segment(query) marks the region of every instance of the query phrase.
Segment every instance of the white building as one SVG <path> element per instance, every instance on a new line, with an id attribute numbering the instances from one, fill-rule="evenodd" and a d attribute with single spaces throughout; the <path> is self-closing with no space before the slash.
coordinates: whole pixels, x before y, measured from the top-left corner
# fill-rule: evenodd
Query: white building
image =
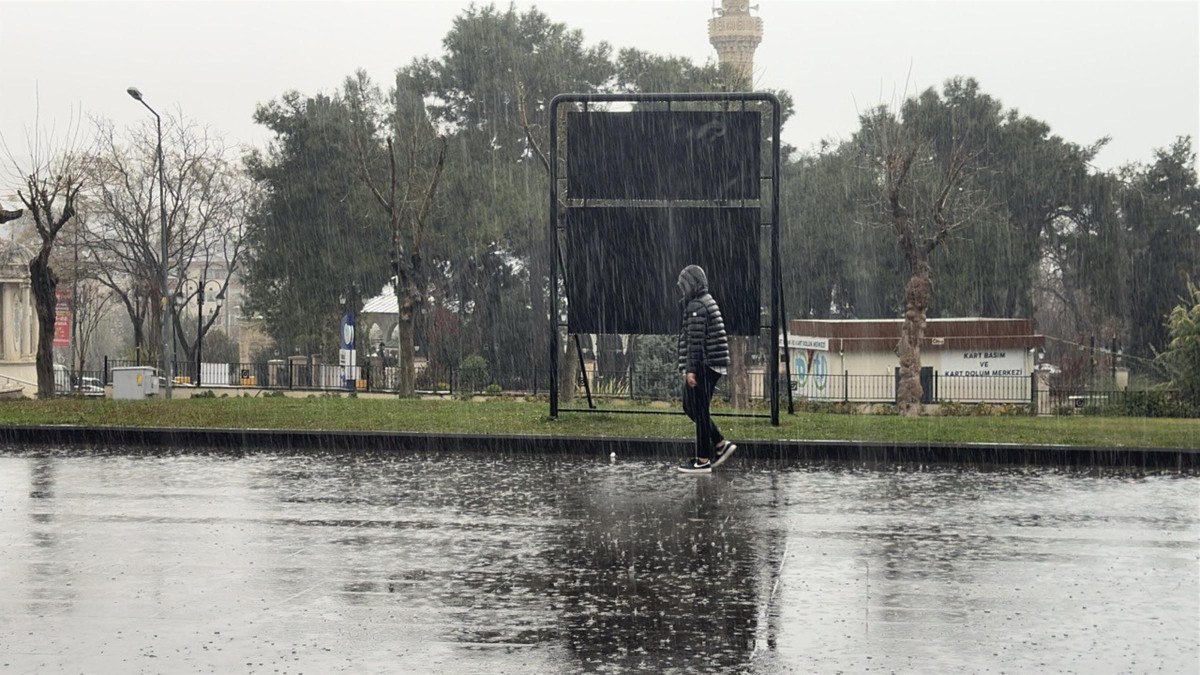
<path id="1" fill-rule="evenodd" d="M 928 320 L 921 346 L 922 380 L 925 403 L 955 402 L 1028 403 L 1032 396 L 1036 356 L 1045 339 L 1036 333 L 1032 319 L 956 318 Z M 897 349 L 903 320 L 884 320 L 791 320 L 789 327 L 793 394 L 813 400 L 856 402 L 894 402 L 899 368 Z"/>
<path id="2" fill-rule="evenodd" d="M 33 255 L 27 248 L 13 242 L 0 242 L 0 394 L 35 396 L 37 389 L 36 361 L 37 331 L 38 324 L 30 284 L 28 264 Z"/>

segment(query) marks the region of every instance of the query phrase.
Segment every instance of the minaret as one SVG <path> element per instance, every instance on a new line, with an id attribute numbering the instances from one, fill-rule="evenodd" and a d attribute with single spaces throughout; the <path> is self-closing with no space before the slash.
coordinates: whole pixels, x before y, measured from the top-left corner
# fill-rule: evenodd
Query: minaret
<path id="1" fill-rule="evenodd" d="M 717 50 L 720 64 L 729 68 L 737 79 L 741 89 L 751 89 L 753 84 L 753 61 L 754 51 L 761 41 L 763 32 L 761 18 L 750 14 L 749 0 L 721 0 L 721 7 L 713 9 L 715 16 L 709 22 L 709 35 L 711 44 Z"/>

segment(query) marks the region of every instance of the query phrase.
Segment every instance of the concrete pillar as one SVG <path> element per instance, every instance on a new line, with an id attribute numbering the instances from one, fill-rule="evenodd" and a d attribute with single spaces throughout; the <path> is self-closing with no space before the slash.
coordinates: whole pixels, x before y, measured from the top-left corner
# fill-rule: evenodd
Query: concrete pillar
<path id="1" fill-rule="evenodd" d="M 2 359 L 7 360 L 15 360 L 19 357 L 16 342 L 16 323 L 18 316 L 15 300 L 14 283 L 3 283 L 1 292 L 4 310 L 2 335 L 3 343 Z"/>
<path id="2" fill-rule="evenodd" d="M 29 304 L 30 320 L 29 324 L 30 336 L 30 348 L 29 352 L 31 356 L 35 356 L 38 344 L 38 338 L 37 338 L 40 322 L 37 316 L 36 307 L 33 301 L 31 288 L 29 290 L 30 301 Z"/>
<path id="3" fill-rule="evenodd" d="M 31 288 L 29 285 L 23 285 L 21 290 L 23 297 L 23 305 L 25 314 L 23 324 L 22 357 L 29 357 L 34 355 L 36 348 L 36 329 L 39 324 L 36 311 L 34 309 Z"/>

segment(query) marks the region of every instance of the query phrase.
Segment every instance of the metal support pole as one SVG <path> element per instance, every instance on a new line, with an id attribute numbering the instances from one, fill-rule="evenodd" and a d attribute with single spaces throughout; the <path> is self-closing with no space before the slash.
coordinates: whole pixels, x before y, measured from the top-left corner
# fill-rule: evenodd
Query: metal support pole
<path id="1" fill-rule="evenodd" d="M 779 209 L 780 195 L 781 109 L 777 99 L 772 99 L 772 146 L 773 164 L 771 205 L 772 213 L 771 260 L 773 275 L 780 275 L 780 254 Z M 772 329 L 770 350 L 771 360 L 770 370 L 771 422 L 772 426 L 779 426 L 779 399 L 778 395 L 779 353 L 779 341 L 781 333 L 779 323 L 781 309 L 779 291 L 779 284 L 772 284 Z"/>
<path id="2" fill-rule="evenodd" d="M 550 282 L 549 286 L 550 302 L 550 382 L 550 419 L 557 419 L 559 403 L 558 380 L 558 297 L 557 289 L 559 248 L 558 243 L 558 162 L 557 113 L 559 102 L 557 96 L 551 103 L 549 112 L 551 120 L 549 146 L 547 153 L 550 177 L 549 206 L 550 210 L 548 240 L 550 263 Z"/>
<path id="3" fill-rule="evenodd" d="M 574 337 L 580 368 L 581 375 L 584 383 L 585 391 L 588 402 L 588 406 L 593 409 L 596 407 L 592 399 L 589 380 L 584 361 L 579 335 L 575 334 Z"/>
<path id="4" fill-rule="evenodd" d="M 202 329 L 204 296 L 206 281 L 200 284 L 197 300 L 198 306 L 197 329 L 196 373 L 195 384 L 196 387 L 201 386 L 201 376 L 202 342 L 203 333 Z"/>
<path id="5" fill-rule="evenodd" d="M 789 333 L 785 305 L 781 269 L 777 269 L 780 304 L 780 320 L 783 330 L 783 334 L 785 377 L 788 405 L 788 415 L 795 415 L 794 402 L 791 384 L 791 369 L 790 346 L 788 345 Z"/>
<path id="6" fill-rule="evenodd" d="M 173 392 L 173 369 L 174 355 L 173 344 L 166 334 L 170 331 L 169 316 L 170 304 L 168 292 L 168 246 L 169 234 L 168 230 L 165 203 L 166 196 L 164 159 L 162 143 L 161 117 L 143 101 L 144 105 L 155 115 L 158 141 L 157 150 L 160 190 L 160 243 L 161 323 L 163 359 L 164 369 L 166 371 L 165 398 L 171 400 Z"/>
<path id="7" fill-rule="evenodd" d="M 129 87 L 126 92 L 141 104 L 155 116 L 157 135 L 157 159 L 160 189 L 160 238 L 161 242 L 160 261 L 160 315 L 161 366 L 165 372 L 165 390 L 164 395 L 166 399 L 172 399 L 173 379 L 172 369 L 174 357 L 171 341 L 167 334 L 169 330 L 168 316 L 171 305 L 167 290 L 168 280 L 168 233 L 165 202 L 166 197 L 164 159 L 162 147 L 162 138 L 161 117 L 144 99 L 142 93 L 135 87 Z"/>

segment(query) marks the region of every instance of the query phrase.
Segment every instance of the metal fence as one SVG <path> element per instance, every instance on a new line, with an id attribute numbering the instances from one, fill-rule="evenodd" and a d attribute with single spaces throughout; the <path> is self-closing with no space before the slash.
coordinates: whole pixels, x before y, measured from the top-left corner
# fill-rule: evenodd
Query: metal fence
<path id="1" fill-rule="evenodd" d="M 105 397 L 105 385 L 108 383 L 105 370 L 74 370 L 56 366 L 54 370 L 55 392 L 59 395 L 70 395 L 92 397 Z"/>
<path id="2" fill-rule="evenodd" d="M 174 386 L 188 386 L 328 391 L 354 391 L 394 393 L 400 389 L 401 368 L 393 366 L 356 366 L 351 368 L 333 364 L 281 360 L 263 363 L 201 363 L 198 373 L 195 362 L 176 361 L 173 365 Z M 414 385 L 418 393 L 451 395 L 484 392 L 493 384 L 505 392 L 545 393 L 547 380 L 543 370 L 532 370 L 520 373 L 491 375 L 451 368 L 424 368 L 416 372 Z M 106 359 L 101 376 L 106 384 L 112 384 L 111 369 L 144 364 L 132 360 Z"/>
<path id="3" fill-rule="evenodd" d="M 933 370 L 922 375 L 923 403 L 996 403 L 1031 404 L 1036 378 L 1027 375 L 970 377 L 966 376 L 944 376 Z M 851 403 L 887 403 L 896 401 L 899 377 L 891 374 L 867 375 L 854 375 L 844 372 L 836 375 L 814 374 L 801 378 L 793 376 L 792 385 L 793 396 L 812 401 Z"/>
<path id="4" fill-rule="evenodd" d="M 1039 392 L 1039 409 L 1042 414 L 1065 415 L 1079 414 L 1090 415 L 1143 417 L 1200 417 L 1200 407 L 1181 399 L 1177 390 L 1167 389 L 1145 389 L 1087 388 L 1078 387 L 1074 388 L 1053 388 Z"/>
<path id="5" fill-rule="evenodd" d="M 922 377 L 924 404 L 992 404 L 1020 406 L 1025 413 L 1045 415 L 1088 414 L 1142 416 L 1185 416 L 1198 414 L 1170 390 L 1138 390 L 1090 387 L 1054 387 L 1041 375 L 965 377 L 926 371 Z M 202 363 L 197 374 L 195 362 L 175 362 L 175 386 L 195 386 L 327 392 L 355 390 L 361 392 L 398 393 L 401 369 L 394 366 L 365 366 L 352 368 L 297 359 L 254 363 Z M 485 393 L 536 395 L 548 393 L 550 373 L 547 369 L 501 371 L 438 367 L 419 369 L 414 383 L 417 394 L 458 396 Z M 899 380 L 894 374 L 854 375 L 844 372 L 840 374 L 817 373 L 792 377 L 791 390 L 794 400 L 821 403 L 864 404 L 894 404 Z M 576 374 L 574 394 L 593 398 L 679 401 L 682 390 L 682 379 L 676 372 L 658 369 L 612 371 L 589 369 L 587 380 Z M 77 372 L 56 368 L 56 389 L 62 394 L 104 396 L 103 386 L 112 384 L 112 368 L 142 364 L 129 360 L 105 359 L 102 370 Z M 762 401 L 768 389 L 765 374 L 756 369 L 750 375 L 750 400 Z M 717 393 L 728 398 L 728 386 L 720 386 Z"/>

